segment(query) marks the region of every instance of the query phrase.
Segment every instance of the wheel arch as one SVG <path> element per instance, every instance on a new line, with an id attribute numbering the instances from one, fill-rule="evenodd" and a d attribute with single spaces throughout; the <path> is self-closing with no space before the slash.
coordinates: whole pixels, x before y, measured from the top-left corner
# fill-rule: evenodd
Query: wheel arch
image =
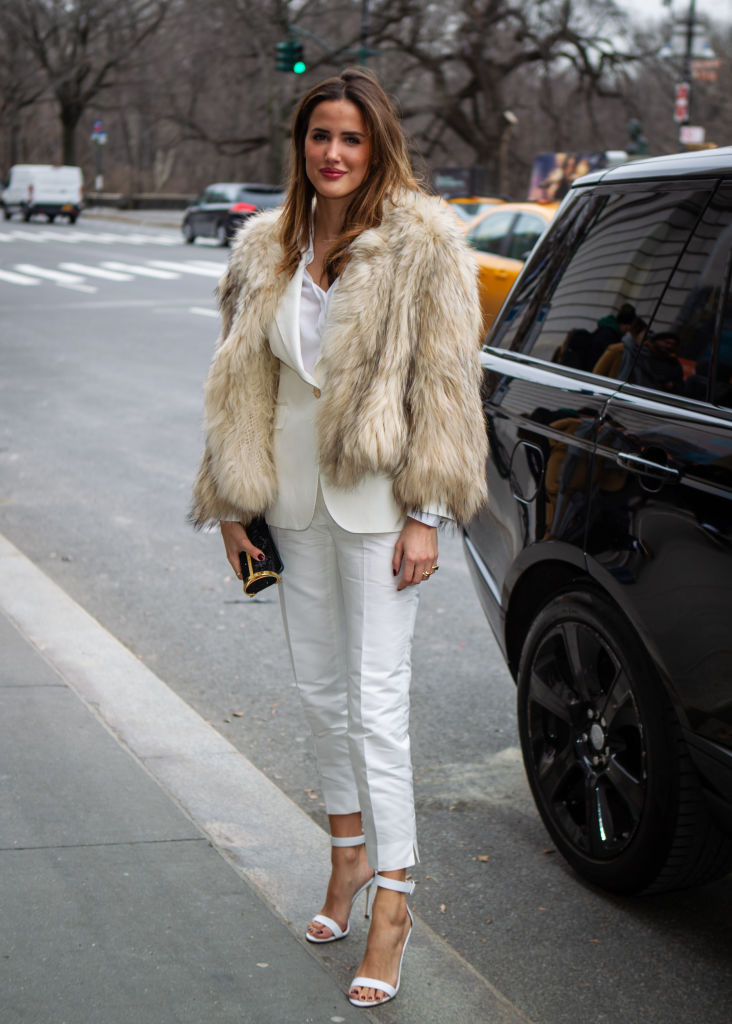
<path id="1" fill-rule="evenodd" d="M 616 594 L 602 585 L 596 576 L 574 564 L 557 559 L 535 563 L 527 568 L 513 586 L 506 613 L 505 636 L 508 665 L 514 679 L 517 679 L 522 647 L 532 622 L 542 607 L 554 598 L 568 591 L 577 589 L 589 594 L 596 594 L 612 604 L 636 636 L 648 655 L 682 725 L 688 728 L 688 719 L 680 702 L 670 674 L 655 644 L 618 600 Z"/>
<path id="2" fill-rule="evenodd" d="M 513 677 L 517 679 L 521 650 L 531 624 L 541 608 L 556 596 L 572 588 L 596 589 L 590 576 L 575 565 L 558 560 L 535 563 L 527 568 L 514 584 L 506 611 L 505 622 L 505 640 L 508 665 Z"/>

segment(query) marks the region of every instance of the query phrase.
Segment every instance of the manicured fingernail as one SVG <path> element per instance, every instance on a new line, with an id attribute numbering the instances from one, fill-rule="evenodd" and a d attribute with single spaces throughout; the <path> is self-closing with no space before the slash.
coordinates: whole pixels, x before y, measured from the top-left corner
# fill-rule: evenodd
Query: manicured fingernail
<path id="1" fill-rule="evenodd" d="M 265 556 L 262 552 L 261 554 L 257 556 L 257 560 L 258 562 L 262 562 L 265 560 Z"/>
<path id="2" fill-rule="evenodd" d="M 397 576 L 397 572 L 396 570 L 392 570 L 394 578 L 395 577 Z"/>

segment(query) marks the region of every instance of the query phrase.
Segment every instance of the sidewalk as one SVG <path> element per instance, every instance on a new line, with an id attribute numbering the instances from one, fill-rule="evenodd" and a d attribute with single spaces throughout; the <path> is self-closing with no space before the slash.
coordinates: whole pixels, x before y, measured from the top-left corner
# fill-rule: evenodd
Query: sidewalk
<path id="1" fill-rule="evenodd" d="M 311 949 L 300 934 L 309 913 L 316 909 L 327 881 L 328 845 L 322 830 L 112 636 L 0 534 L 0 895 L 3 911 L 0 968 L 2 1024 L 279 1024 L 379 1019 L 384 1024 L 430 1024 L 447 1020 L 455 1024 L 526 1024 L 526 1019 L 418 919 L 408 953 L 402 989 L 394 1002 L 375 1011 L 351 1008 L 344 994 L 362 948 L 365 931 L 362 921 L 352 921 L 353 939 Z"/>

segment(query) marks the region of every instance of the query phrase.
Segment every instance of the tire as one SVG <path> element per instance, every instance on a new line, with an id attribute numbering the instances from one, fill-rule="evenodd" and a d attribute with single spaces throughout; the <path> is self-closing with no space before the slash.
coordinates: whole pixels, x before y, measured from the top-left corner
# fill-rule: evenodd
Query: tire
<path id="1" fill-rule="evenodd" d="M 46 215 L 48 223 L 54 223 L 55 219 L 55 214 L 50 214 L 50 213 Z"/>
<path id="2" fill-rule="evenodd" d="M 69 225 L 74 225 L 76 222 L 78 218 L 78 214 L 74 213 L 72 213 L 68 215 L 68 221 Z"/>
<path id="3" fill-rule="evenodd" d="M 6 207 L 4 205 L 3 210 L 4 219 L 7 221 L 11 219 L 12 215 L 11 211 Z"/>
<path id="4" fill-rule="evenodd" d="M 31 210 L 25 206 L 22 210 L 23 221 L 27 223 L 31 221 Z"/>
<path id="5" fill-rule="evenodd" d="M 725 873 L 732 863 L 732 838 L 721 833 L 709 815 L 699 778 L 684 742 L 676 714 L 640 639 L 620 611 L 599 594 L 576 591 L 557 596 L 536 616 L 523 646 L 518 675 L 518 720 L 524 764 L 536 806 L 559 851 L 580 875 L 601 889 L 623 894 L 668 890 L 708 881 Z"/>
<path id="6" fill-rule="evenodd" d="M 227 247 L 229 244 L 229 237 L 226 223 L 220 222 L 216 228 L 215 236 L 218 243 L 221 247 Z"/>
<path id="7" fill-rule="evenodd" d="M 184 222 L 182 229 L 183 236 L 186 244 L 192 244 L 195 242 L 196 236 L 189 222 Z"/>

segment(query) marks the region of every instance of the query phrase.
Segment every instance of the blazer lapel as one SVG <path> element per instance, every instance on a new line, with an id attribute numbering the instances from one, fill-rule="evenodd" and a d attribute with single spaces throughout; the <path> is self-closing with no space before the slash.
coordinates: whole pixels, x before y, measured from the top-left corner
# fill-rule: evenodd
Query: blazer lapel
<path id="1" fill-rule="evenodd" d="M 287 287 L 275 315 L 275 322 L 280 339 L 270 337 L 270 345 L 274 354 L 288 365 L 306 381 L 313 384 L 313 377 L 305 370 L 302 360 L 299 323 L 300 315 L 300 301 L 303 277 L 305 270 L 305 261 L 302 260 Z"/>

